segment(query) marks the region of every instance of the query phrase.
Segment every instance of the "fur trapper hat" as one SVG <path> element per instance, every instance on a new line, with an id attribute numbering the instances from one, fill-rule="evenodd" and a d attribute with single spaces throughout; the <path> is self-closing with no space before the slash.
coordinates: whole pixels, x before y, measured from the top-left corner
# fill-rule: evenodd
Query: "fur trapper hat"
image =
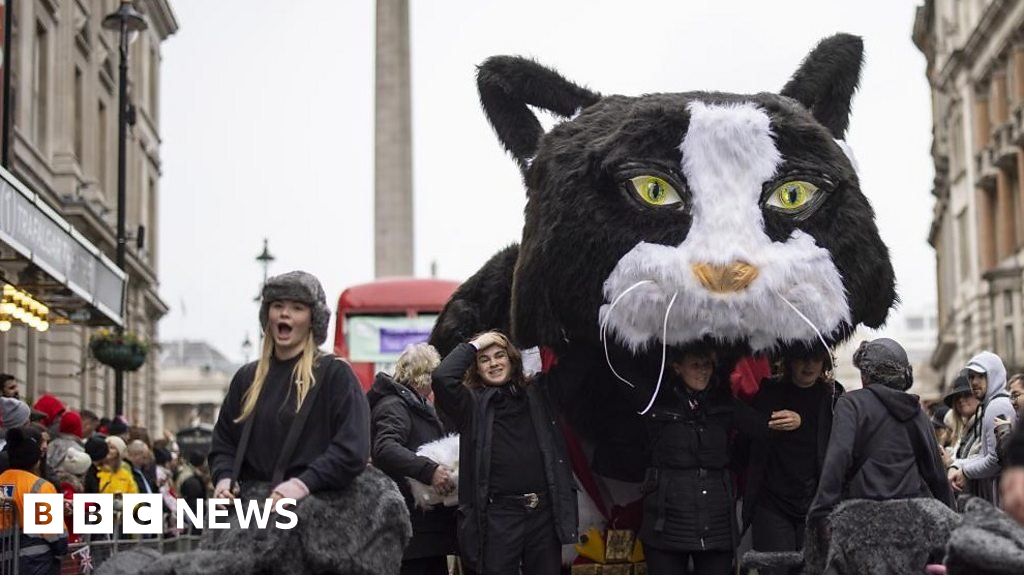
<path id="1" fill-rule="evenodd" d="M 311 323 L 312 332 L 317 345 L 321 345 L 326 341 L 330 312 L 326 300 L 326 295 L 320 282 L 315 276 L 303 271 L 294 271 L 269 278 L 263 288 L 259 319 L 262 331 L 267 325 L 269 321 L 269 307 L 272 302 L 282 300 L 291 300 L 304 303 L 310 306 L 312 314 Z"/>

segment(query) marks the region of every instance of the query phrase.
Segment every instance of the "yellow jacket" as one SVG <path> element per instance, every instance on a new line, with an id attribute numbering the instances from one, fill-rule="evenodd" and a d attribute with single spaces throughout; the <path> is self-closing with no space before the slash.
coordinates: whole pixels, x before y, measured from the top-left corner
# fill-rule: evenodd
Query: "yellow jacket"
<path id="1" fill-rule="evenodd" d="M 122 462 L 119 469 L 113 472 L 101 465 L 97 471 L 97 475 L 100 492 L 110 494 L 138 493 L 138 489 L 130 468 L 126 463 Z"/>

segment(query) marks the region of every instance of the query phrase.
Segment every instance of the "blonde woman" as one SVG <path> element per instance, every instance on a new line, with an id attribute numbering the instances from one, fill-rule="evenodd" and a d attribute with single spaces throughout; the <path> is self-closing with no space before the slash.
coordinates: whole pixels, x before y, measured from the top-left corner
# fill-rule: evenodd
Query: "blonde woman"
<path id="1" fill-rule="evenodd" d="M 439 494 L 451 493 L 454 489 L 451 470 L 424 456 L 417 456 L 417 448 L 444 437 L 444 430 L 431 401 L 431 374 L 440 362 L 438 352 L 430 345 L 421 343 L 407 347 L 397 360 L 393 378 L 385 373 L 378 373 L 367 397 L 371 407 L 371 452 L 374 465 L 394 480 L 405 498 L 413 529 L 413 537 L 404 551 L 401 569 L 401 574 L 448 574 L 446 554 L 457 554 L 454 509 L 441 506 L 428 510 L 419 509 L 415 504 L 408 478 L 433 486 Z"/>
<path id="2" fill-rule="evenodd" d="M 239 495 L 237 483 L 269 482 L 274 486 L 271 499 L 290 498 L 299 500 L 312 493 L 345 488 L 366 467 L 369 450 L 369 408 L 357 379 L 349 366 L 317 348 L 325 342 L 330 314 L 322 286 L 314 276 L 299 270 L 270 278 L 263 287 L 260 320 L 264 331 L 262 349 L 258 360 L 243 367 L 235 374 L 216 423 L 209 460 L 217 497 L 230 498 Z"/>

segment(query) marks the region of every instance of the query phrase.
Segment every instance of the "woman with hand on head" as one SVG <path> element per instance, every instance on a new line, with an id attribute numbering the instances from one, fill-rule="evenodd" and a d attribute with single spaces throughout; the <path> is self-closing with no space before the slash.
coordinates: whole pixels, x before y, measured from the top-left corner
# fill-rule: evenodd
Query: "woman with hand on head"
<path id="1" fill-rule="evenodd" d="M 462 560 L 471 571 L 479 573 L 514 574 L 558 574 L 561 569 L 561 545 L 577 542 L 577 505 L 575 483 L 549 389 L 581 377 L 587 367 L 581 358 L 568 355 L 549 371 L 531 380 L 525 379 L 520 351 L 500 332 L 486 332 L 452 350 L 434 372 L 432 386 L 438 408 L 450 418 L 460 435 L 460 462 L 458 532 Z"/>
<path id="2" fill-rule="evenodd" d="M 209 460 L 215 486 L 215 498 L 231 498 L 239 494 L 236 483 L 269 482 L 274 485 L 271 499 L 289 498 L 299 500 L 314 492 L 344 489 L 367 465 L 369 449 L 369 409 L 360 385 L 348 364 L 320 350 L 318 346 L 325 342 L 330 314 L 322 286 L 314 276 L 298 270 L 270 278 L 263 287 L 260 320 L 264 333 L 259 360 L 241 367 L 233 378 L 215 426 Z"/>

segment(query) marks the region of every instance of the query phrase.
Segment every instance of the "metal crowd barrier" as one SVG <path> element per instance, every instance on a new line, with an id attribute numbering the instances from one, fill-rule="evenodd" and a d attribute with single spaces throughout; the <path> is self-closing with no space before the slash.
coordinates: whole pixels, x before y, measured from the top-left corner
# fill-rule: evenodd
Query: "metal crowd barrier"
<path id="1" fill-rule="evenodd" d="M 139 535 L 128 535 L 120 533 L 121 519 L 119 513 L 114 519 L 115 533 L 110 535 L 82 535 L 79 540 L 68 545 L 68 553 L 61 558 L 60 574 L 68 575 L 91 574 L 95 568 L 119 553 L 139 547 L 149 547 L 162 553 L 185 552 L 199 548 L 200 534 L 190 531 L 147 536 Z M 18 560 L 20 549 L 20 532 L 16 523 L 17 518 L 12 507 L 3 507 L 0 503 L 0 575 L 18 574 Z"/>

